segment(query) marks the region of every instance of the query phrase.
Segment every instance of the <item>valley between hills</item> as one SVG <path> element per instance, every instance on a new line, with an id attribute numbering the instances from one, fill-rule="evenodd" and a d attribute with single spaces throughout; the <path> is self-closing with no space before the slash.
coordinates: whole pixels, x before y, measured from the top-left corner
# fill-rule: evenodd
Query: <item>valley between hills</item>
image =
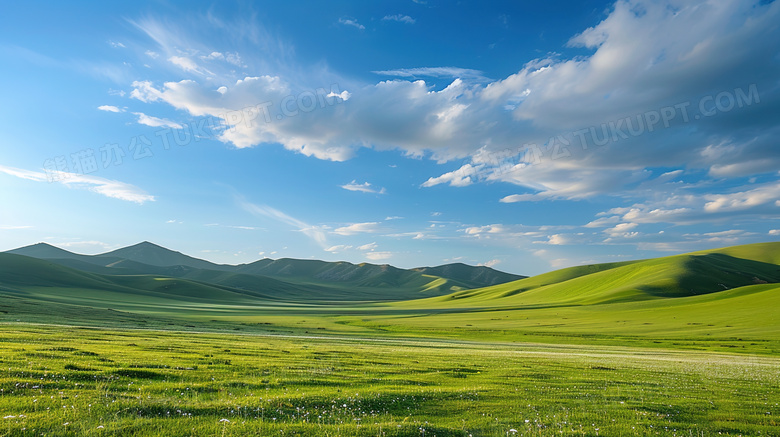
<path id="1" fill-rule="evenodd" d="M 759 243 L 653 259 L 572 267 L 532 277 L 508 274 L 490 268 L 454 264 L 405 270 L 386 265 L 289 259 L 265 260 L 235 266 L 215 264 L 145 242 L 99 255 L 80 255 L 42 243 L 0 254 L 0 320 L 147 328 L 219 330 L 297 334 L 392 336 L 545 343 L 608 344 L 675 347 L 774 354 L 780 352 L 780 323 L 777 310 L 780 297 L 780 243 Z"/>

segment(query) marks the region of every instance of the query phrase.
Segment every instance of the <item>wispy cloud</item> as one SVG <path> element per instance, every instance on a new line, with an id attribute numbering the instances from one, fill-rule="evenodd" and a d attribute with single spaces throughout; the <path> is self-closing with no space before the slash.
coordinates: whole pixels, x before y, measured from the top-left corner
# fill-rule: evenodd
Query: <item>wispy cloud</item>
<path id="1" fill-rule="evenodd" d="M 325 233 L 322 227 L 314 226 L 308 224 L 300 220 L 290 216 L 275 208 L 265 205 L 256 205 L 245 200 L 237 196 L 237 203 L 246 211 L 256 216 L 266 217 L 290 226 L 301 232 L 313 240 L 324 249 L 329 247 Z"/>
<path id="2" fill-rule="evenodd" d="M 13 230 L 30 229 L 34 227 L 30 225 L 29 225 L 0 225 L 0 230 Z"/>
<path id="3" fill-rule="evenodd" d="M 378 251 L 374 252 L 369 252 L 363 255 L 367 258 L 373 261 L 378 261 L 385 260 L 389 259 L 393 257 L 393 253 L 388 251 Z"/>
<path id="4" fill-rule="evenodd" d="M 347 226 L 336 228 L 333 232 L 336 234 L 345 236 L 354 235 L 362 233 L 374 233 L 379 231 L 379 222 L 365 222 L 363 223 L 354 223 Z"/>
<path id="5" fill-rule="evenodd" d="M 102 105 L 97 108 L 97 109 L 102 111 L 118 113 L 123 111 L 123 110 L 115 106 L 107 105 Z"/>
<path id="6" fill-rule="evenodd" d="M 172 56 L 168 58 L 168 61 L 177 66 L 183 70 L 187 72 L 192 72 L 197 73 L 203 75 L 213 75 L 213 73 L 207 69 L 200 66 L 192 59 L 187 57 L 181 56 Z"/>
<path id="7" fill-rule="evenodd" d="M 424 77 L 473 79 L 485 80 L 484 73 L 478 70 L 453 67 L 421 67 L 419 68 L 411 68 L 373 71 L 374 74 L 406 78 L 419 78 Z"/>
<path id="8" fill-rule="evenodd" d="M 336 246 L 332 246 L 325 249 L 323 250 L 333 253 L 339 253 L 352 248 L 354 246 L 348 245 L 334 245 Z"/>
<path id="9" fill-rule="evenodd" d="M 24 179 L 40 182 L 48 181 L 57 182 L 70 188 L 88 190 L 109 197 L 132 202 L 142 204 L 148 201 L 154 201 L 155 197 L 148 194 L 136 186 L 118 181 L 106 179 L 99 177 L 59 171 L 53 171 L 48 175 L 43 172 L 27 170 L 4 166 L 0 165 L 0 172 Z"/>
<path id="10" fill-rule="evenodd" d="M 133 112 L 134 115 L 138 116 L 137 122 L 140 124 L 153 127 L 167 127 L 176 129 L 180 129 L 183 127 L 177 123 L 167 119 L 150 116 L 146 114 L 139 112 Z"/>
<path id="11" fill-rule="evenodd" d="M 387 15 L 382 18 L 383 21 L 394 21 L 403 23 L 408 24 L 413 24 L 417 21 L 415 19 L 407 15 L 397 14 L 393 15 Z"/>
<path id="12" fill-rule="evenodd" d="M 353 191 L 368 193 L 381 194 L 385 194 L 386 192 L 385 188 L 373 188 L 371 183 L 365 182 L 361 184 L 353 180 L 351 183 L 343 185 L 340 187 L 346 190 Z"/>
<path id="13" fill-rule="evenodd" d="M 492 268 L 493 267 L 498 264 L 502 262 L 501 260 L 497 259 L 493 259 L 483 263 L 478 263 L 478 266 L 483 266 Z"/>
<path id="14" fill-rule="evenodd" d="M 356 20 L 351 18 L 341 18 L 337 21 L 341 24 L 348 26 L 350 26 L 363 30 L 366 28 Z"/>
<path id="15" fill-rule="evenodd" d="M 358 250 L 363 251 L 373 251 L 379 246 L 374 242 L 370 243 L 368 243 L 357 247 Z"/>

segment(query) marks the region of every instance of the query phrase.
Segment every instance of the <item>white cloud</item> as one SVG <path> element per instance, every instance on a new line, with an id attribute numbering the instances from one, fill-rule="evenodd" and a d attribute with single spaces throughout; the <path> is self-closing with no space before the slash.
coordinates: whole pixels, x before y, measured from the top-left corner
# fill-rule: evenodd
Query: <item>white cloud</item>
<path id="1" fill-rule="evenodd" d="M 214 51 L 215 52 L 212 52 L 208 55 L 204 55 L 200 56 L 201 59 L 206 60 L 223 60 L 226 58 L 225 57 L 222 53 Z"/>
<path id="2" fill-rule="evenodd" d="M 403 23 L 408 24 L 413 24 L 417 21 L 415 19 L 407 15 L 397 14 L 393 14 L 395 15 L 387 15 L 382 18 L 383 21 L 394 21 Z"/>
<path id="3" fill-rule="evenodd" d="M 337 228 L 333 231 L 335 234 L 347 236 L 351 235 L 355 235 L 361 233 L 374 233 L 379 231 L 379 222 L 365 222 L 363 223 L 354 223 L 347 226 Z"/>
<path id="4" fill-rule="evenodd" d="M 392 258 L 393 254 L 392 252 L 388 252 L 384 251 L 385 252 L 369 252 L 363 255 L 368 259 L 374 261 L 386 260 L 387 259 Z"/>
<path id="5" fill-rule="evenodd" d="M 195 61 L 190 58 L 181 56 L 172 56 L 167 60 L 177 66 L 186 72 L 192 72 L 197 73 L 203 75 L 213 75 L 213 73 L 206 69 L 199 66 Z"/>
<path id="6" fill-rule="evenodd" d="M 349 18 L 340 18 L 338 21 L 339 23 L 347 26 L 351 26 L 357 28 L 361 30 L 365 30 L 365 26 L 361 25 L 357 20 Z"/>
<path id="7" fill-rule="evenodd" d="M 224 61 L 238 67 L 247 67 L 243 63 L 239 54 L 235 53 L 228 52 L 223 54 L 222 52 L 213 51 L 208 55 L 201 55 L 200 59 L 207 61 L 215 61 L 213 60 Z"/>
<path id="8" fill-rule="evenodd" d="M 0 230 L 13 230 L 30 229 L 34 227 L 30 225 L 29 225 L 0 225 Z"/>
<path id="9" fill-rule="evenodd" d="M 374 242 L 366 244 L 357 247 L 358 250 L 363 251 L 373 251 L 378 248 L 378 245 Z"/>
<path id="10" fill-rule="evenodd" d="M 482 71 L 472 69 L 468 69 L 456 67 L 420 67 L 418 68 L 413 68 L 386 70 L 373 71 L 373 73 L 379 75 L 406 78 L 412 78 L 431 77 L 438 78 L 442 77 L 447 78 L 451 78 L 470 79 L 480 81 L 488 80 L 484 76 Z"/>
<path id="11" fill-rule="evenodd" d="M 92 240 L 90 241 L 76 241 L 57 243 L 58 247 L 66 248 L 77 247 L 86 247 L 97 248 L 103 250 L 108 250 L 112 249 L 117 246 L 100 241 Z"/>
<path id="12" fill-rule="evenodd" d="M 379 194 L 385 194 L 386 192 L 385 188 L 375 189 L 377 188 L 372 188 L 371 184 L 367 182 L 360 184 L 354 180 L 350 183 L 341 186 L 341 188 L 351 191 L 355 191 L 359 192 Z"/>
<path id="13" fill-rule="evenodd" d="M 120 42 L 112 41 L 108 41 L 108 43 L 111 47 L 116 48 L 125 48 L 126 46 Z"/>
<path id="14" fill-rule="evenodd" d="M 773 229 L 768 232 L 769 235 L 774 236 L 780 236 L 780 229 Z"/>
<path id="15" fill-rule="evenodd" d="M 583 227 L 589 228 L 606 227 L 620 222 L 620 216 L 611 216 L 609 217 L 602 217 L 588 223 Z"/>
<path id="16" fill-rule="evenodd" d="M 245 210 L 253 215 L 267 217 L 279 222 L 284 223 L 293 227 L 297 230 L 310 238 L 323 248 L 331 247 L 327 243 L 327 239 L 324 231 L 322 227 L 314 226 L 308 224 L 300 220 L 290 216 L 272 207 L 264 205 L 257 205 L 249 202 L 238 196 L 235 201 Z"/>
<path id="17" fill-rule="evenodd" d="M 138 123 L 144 125 L 155 127 L 167 127 L 176 129 L 180 129 L 183 127 L 181 125 L 170 120 L 147 115 L 143 113 L 137 112 L 133 112 L 134 115 L 138 116 Z"/>
<path id="18" fill-rule="evenodd" d="M 744 238 L 756 235 L 755 233 L 737 229 L 697 234 L 686 234 L 682 237 L 699 242 L 705 242 L 716 243 L 719 245 L 734 244 L 738 244 L 746 240 Z"/>
<path id="19" fill-rule="evenodd" d="M 640 233 L 632 230 L 640 225 L 637 223 L 620 223 L 615 226 L 611 228 L 604 229 L 603 232 L 608 235 L 608 238 L 603 241 L 608 242 L 613 242 L 617 239 L 627 239 L 639 237 Z"/>
<path id="20" fill-rule="evenodd" d="M 648 200 L 637 203 L 638 214 L 649 220 L 667 220 L 699 214 L 701 210 L 682 203 L 671 208 L 651 199 L 654 192 L 673 198 L 682 175 L 678 169 L 657 178 L 644 168 L 681 168 L 693 178 L 699 170 L 709 171 L 709 177 L 728 177 L 780 167 L 775 141 L 780 133 L 773 110 L 780 100 L 776 79 L 780 74 L 780 64 L 766 60 L 775 59 L 780 47 L 780 2 L 735 0 L 682 2 L 633 0 L 616 2 L 601 22 L 571 38 L 569 45 L 579 49 L 576 56 L 553 55 L 528 62 L 513 75 L 486 83 L 480 72 L 446 67 L 379 71 L 395 79 L 350 87 L 348 100 L 332 96 L 339 102 L 278 120 L 279 112 L 269 113 L 271 122 L 235 123 L 219 139 L 240 148 L 278 142 L 291 151 L 338 162 L 351 158 L 360 147 L 400 150 L 412 157 L 430 157 L 441 162 L 466 158 L 452 171 L 425 179 L 424 186 L 443 184 L 462 186 L 480 182 L 506 182 L 525 188 L 501 200 L 505 203 L 557 199 L 579 199 L 605 194 L 622 194 L 626 188 L 654 183 L 662 189 L 631 193 Z M 147 82 L 136 82 L 131 96 L 145 102 L 162 101 L 196 116 L 216 116 L 269 101 L 271 111 L 280 109 L 282 100 L 322 81 L 293 75 L 248 77 L 238 81 L 219 78 L 213 80 L 169 82 L 157 87 Z M 761 103 L 694 120 L 700 98 L 747 88 L 756 83 Z M 639 135 L 626 135 L 625 119 L 679 104 L 689 104 L 690 122 L 683 122 L 680 114 L 665 127 L 661 122 L 653 132 L 646 129 Z M 188 39 L 161 23 L 146 21 L 138 25 L 170 55 Z M 717 210 L 741 208 L 739 201 L 722 198 L 706 200 Z M 418 77 L 458 77 L 440 91 Z M 576 132 L 584 128 L 589 139 L 585 151 Z M 365 28 L 353 19 L 343 18 L 340 24 Z M 485 161 L 485 153 L 500 154 L 507 150 L 511 153 Z M 600 146 L 593 141 L 599 136 L 612 138 Z M 212 53 L 202 47 L 192 53 Z M 340 77 L 335 83 L 355 83 Z M 623 123 L 622 131 L 609 124 Z M 327 94 L 343 95 L 344 91 L 337 90 Z"/>
<path id="21" fill-rule="evenodd" d="M 555 235 L 550 235 L 548 238 L 548 244 L 555 245 L 564 245 L 571 244 L 571 240 L 565 235 L 561 234 L 553 234 Z"/>
<path id="22" fill-rule="evenodd" d="M 491 260 L 483 263 L 479 263 L 478 266 L 493 267 L 498 264 L 501 263 L 501 260 L 497 259 L 493 259 Z"/>
<path id="23" fill-rule="evenodd" d="M 57 182 L 70 188 L 88 190 L 108 197 L 132 202 L 142 204 L 148 201 L 155 201 L 154 196 L 148 194 L 139 188 L 133 185 L 113 180 L 106 179 L 95 176 L 85 175 L 60 171 L 51 171 L 47 176 L 47 173 L 27 170 L 4 166 L 0 165 L 0 172 L 24 179 L 42 182 L 46 181 Z"/>
<path id="24" fill-rule="evenodd" d="M 449 172 L 437 177 L 432 177 L 423 183 L 421 187 L 432 187 L 441 184 L 448 184 L 455 187 L 462 187 L 470 185 L 473 182 L 469 175 L 474 172 L 474 167 L 470 164 L 466 164 L 456 171 Z"/>
<path id="25" fill-rule="evenodd" d="M 503 225 L 501 224 L 492 224 L 490 225 L 473 227 L 469 227 L 463 230 L 468 235 L 493 234 L 500 234 L 505 233 L 509 230 Z"/>
<path id="26" fill-rule="evenodd" d="M 148 50 L 144 52 L 146 55 L 153 59 L 157 59 L 160 55 L 156 52 L 151 50 Z"/>
<path id="27" fill-rule="evenodd" d="M 727 194 L 715 194 L 703 196 L 709 201 L 704 206 L 704 210 L 711 213 L 743 210 L 773 203 L 780 197 L 780 183 L 767 185 L 747 191 Z"/>
<path id="28" fill-rule="evenodd" d="M 103 111 L 112 112 L 116 113 L 123 112 L 123 110 L 115 106 L 107 105 L 102 105 L 97 108 L 97 109 Z"/>
<path id="29" fill-rule="evenodd" d="M 348 245 L 336 245 L 323 249 L 326 251 L 333 253 L 338 253 L 352 248 L 354 246 Z"/>

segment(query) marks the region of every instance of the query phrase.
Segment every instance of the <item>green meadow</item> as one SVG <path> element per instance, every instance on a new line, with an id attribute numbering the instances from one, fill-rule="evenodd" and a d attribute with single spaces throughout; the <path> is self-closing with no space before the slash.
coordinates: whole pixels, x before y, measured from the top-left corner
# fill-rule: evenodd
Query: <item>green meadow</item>
<path id="1" fill-rule="evenodd" d="M 293 337 L 60 327 L 28 325 L 2 325 L 0 348 L 0 435 L 99 435 L 234 436 L 261 435 L 377 436 L 636 435 L 776 435 L 780 425 L 780 358 L 612 347 L 561 346 L 447 341 Z"/>
<path id="2" fill-rule="evenodd" d="M 474 284 L 474 271 L 457 268 L 399 271 L 384 266 L 286 262 L 283 270 L 271 271 L 272 265 L 225 267 L 163 268 L 119 260 L 87 257 L 57 261 L 0 253 L 0 436 L 32 435 L 315 435 L 319 436 L 696 435 L 780 435 L 780 246 L 774 242 L 646 260 L 574 267 L 514 281 L 468 289 L 463 284 Z M 117 264 L 132 265 L 133 271 L 117 270 Z M 392 298 L 371 299 L 383 292 Z M 296 277 L 283 272 L 298 268 Z"/>

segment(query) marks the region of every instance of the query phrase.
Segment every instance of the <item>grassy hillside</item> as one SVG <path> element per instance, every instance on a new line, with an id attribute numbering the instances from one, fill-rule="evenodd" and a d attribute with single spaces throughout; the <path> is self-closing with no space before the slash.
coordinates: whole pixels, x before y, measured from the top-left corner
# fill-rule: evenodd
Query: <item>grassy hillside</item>
<path id="1" fill-rule="evenodd" d="M 420 336 L 484 340 L 614 344 L 735 350 L 769 354 L 780 354 L 780 266 L 772 263 L 780 247 L 777 243 L 727 248 L 648 260 L 574 267 L 495 286 L 421 299 L 426 290 L 438 293 L 452 285 L 449 279 L 423 275 L 405 277 L 407 272 L 370 265 L 362 266 L 362 275 L 340 276 L 341 282 L 326 284 L 308 279 L 324 273 L 356 272 L 346 262 L 343 271 L 330 263 L 291 263 L 277 271 L 277 277 L 179 267 L 166 267 L 156 275 L 110 275 L 82 272 L 45 261 L 7 254 L 0 257 L 0 320 L 58 321 L 62 323 L 133 324 L 140 326 L 196 326 L 200 329 L 226 329 L 328 334 L 347 333 L 366 336 Z M 395 290 L 409 301 L 379 302 L 377 298 Z M 305 268 L 309 271 L 291 270 L 307 276 L 279 280 L 286 268 Z M 144 267 L 124 261 L 111 268 L 127 269 Z M 394 284 L 411 284 L 418 288 L 404 290 L 393 288 Z"/>
<path id="2" fill-rule="evenodd" d="M 530 305 L 539 306 L 589 305 L 616 302 L 653 300 L 663 298 L 674 298 L 719 292 L 750 285 L 780 282 L 780 265 L 764 261 L 774 260 L 780 250 L 780 243 L 767 243 L 680 255 L 647 260 L 574 267 L 491 287 L 464 291 L 445 296 L 409 303 L 415 306 L 444 307 L 484 307 Z"/>
<path id="3" fill-rule="evenodd" d="M 76 254 L 42 243 L 6 252 L 43 259 L 83 271 L 105 275 L 153 275 L 188 279 L 220 286 L 236 287 L 245 290 L 290 300 L 345 301 L 392 301 L 447 294 L 454 291 L 514 280 L 520 277 L 485 267 L 474 267 L 463 265 L 451 265 L 429 268 L 405 270 L 388 265 L 291 259 L 263 259 L 250 264 L 234 265 L 221 265 L 202 260 L 147 242 L 138 244 L 99 255 L 90 256 Z"/>
<path id="4" fill-rule="evenodd" d="M 475 288 L 509 282 L 525 278 L 524 276 L 516 275 L 497 271 L 488 267 L 482 266 L 475 267 L 460 263 L 454 263 L 433 267 L 424 267 L 412 269 L 424 274 L 452 279 L 468 285 L 468 288 Z"/>

